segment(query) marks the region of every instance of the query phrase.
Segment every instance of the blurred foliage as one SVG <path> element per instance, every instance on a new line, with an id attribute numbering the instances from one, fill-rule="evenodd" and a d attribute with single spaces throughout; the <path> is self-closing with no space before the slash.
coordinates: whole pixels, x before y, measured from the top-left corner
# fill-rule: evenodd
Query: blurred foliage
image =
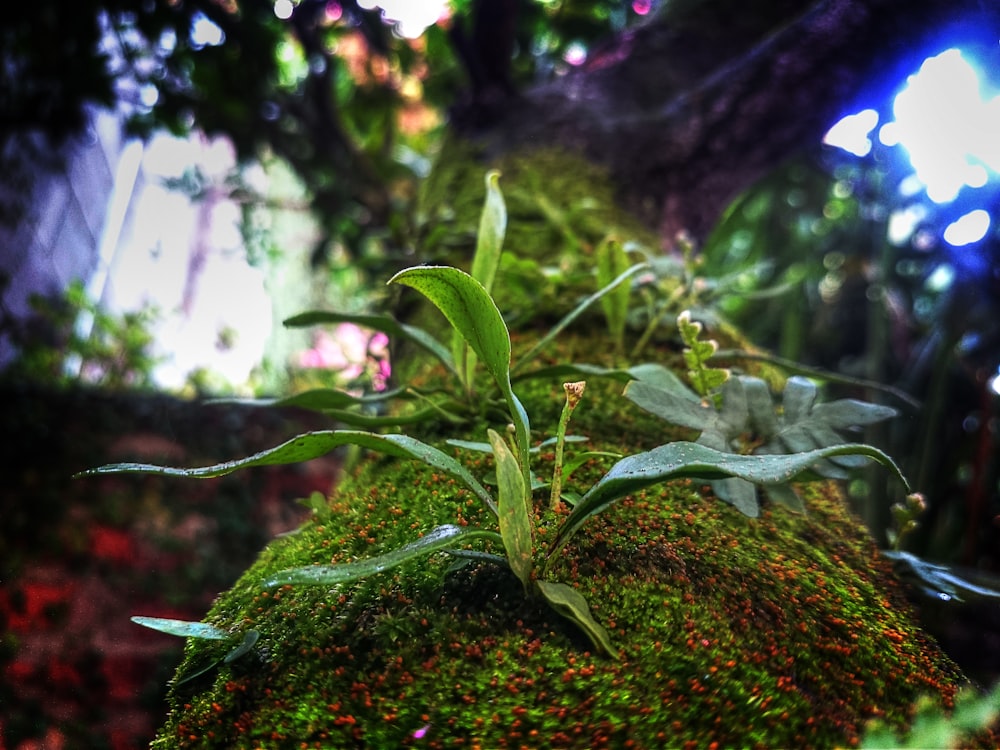
<path id="1" fill-rule="evenodd" d="M 515 88 L 565 70 L 567 51 L 591 44 L 638 17 L 629 5 L 611 0 L 587 1 L 490 2 L 455 0 L 448 22 L 431 26 L 419 40 L 404 39 L 373 10 L 353 0 L 304 0 L 288 5 L 287 19 L 272 0 L 81 0 L 68 5 L 58 0 L 11 4 L 0 31 L 0 59 L 7 83 L 0 92 L 0 142 L 41 131 L 55 145 L 83 130 L 89 106 L 118 107 L 125 111 L 131 133 L 147 135 L 161 128 L 180 135 L 196 127 L 209 135 L 227 134 L 244 160 L 275 156 L 288 163 L 308 189 L 313 210 L 325 229 L 312 251 L 315 264 L 329 259 L 341 245 L 355 264 L 379 264 L 406 248 L 411 237 L 409 210 L 418 177 L 425 176 L 443 111 L 467 103 L 468 91 L 499 77 Z"/>
<path id="2" fill-rule="evenodd" d="M 930 508 L 910 540 L 923 554 L 997 569 L 1000 544 L 1000 492 L 996 463 L 1000 401 L 990 386 L 1000 367 L 1000 242 L 995 230 L 980 243 L 956 249 L 941 240 L 942 228 L 962 210 L 960 206 L 937 206 L 907 187 L 909 168 L 884 146 L 878 146 L 863 160 L 830 150 L 785 164 L 734 203 L 705 245 L 701 274 L 736 276 L 737 292 L 719 301 L 722 311 L 754 341 L 791 359 L 898 387 L 924 402 L 920 411 L 905 407 L 903 418 L 884 428 L 888 442 L 867 435 L 904 459 L 904 467 L 927 497 Z M 878 535 L 890 527 L 890 504 L 876 479 L 868 478 L 853 483 L 863 517 Z M 896 227 L 914 205 L 921 219 L 903 233 Z M 886 397 L 861 393 L 871 401 Z"/>
<path id="3" fill-rule="evenodd" d="M 79 382 L 114 389 L 148 389 L 152 387 L 152 372 L 157 360 L 151 353 L 153 340 L 150 329 L 158 313 L 151 309 L 119 315 L 110 314 L 88 297 L 82 283 L 78 281 L 70 284 L 61 297 L 51 298 L 35 295 L 31 300 L 34 315 L 24 322 L 0 309 L 0 327 L 18 347 L 19 356 L 0 372 L 0 377 L 8 380 L 52 384 L 64 386 Z"/>

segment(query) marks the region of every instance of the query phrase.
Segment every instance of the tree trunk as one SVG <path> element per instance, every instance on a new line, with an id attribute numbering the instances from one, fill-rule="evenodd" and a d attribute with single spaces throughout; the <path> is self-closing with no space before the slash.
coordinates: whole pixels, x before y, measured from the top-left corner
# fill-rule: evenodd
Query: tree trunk
<path id="1" fill-rule="evenodd" d="M 722 2 L 669 2 L 651 22 L 594 51 L 584 65 L 564 77 L 492 106 L 486 115 L 461 118 L 480 127 L 467 134 L 482 142 L 493 155 L 518 147 L 556 144 L 579 152 L 610 169 L 628 205 L 661 233 L 667 246 L 681 229 L 702 240 L 732 199 L 774 167 L 803 148 L 815 148 L 835 119 L 865 106 L 862 97 L 885 98 L 929 54 L 962 41 L 995 44 L 1000 21 L 1000 4 L 969 0 L 833 0 L 752 3 Z"/>

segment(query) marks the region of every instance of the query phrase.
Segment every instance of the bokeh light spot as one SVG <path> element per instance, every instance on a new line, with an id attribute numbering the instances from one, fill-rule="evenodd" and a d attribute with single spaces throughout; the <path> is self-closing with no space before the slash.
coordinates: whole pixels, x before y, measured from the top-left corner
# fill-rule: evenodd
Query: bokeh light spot
<path id="1" fill-rule="evenodd" d="M 977 242 L 983 238 L 989 229 L 991 221 L 989 213 L 982 209 L 977 209 L 966 214 L 949 225 L 944 232 L 944 240 L 954 246 L 962 246 Z"/>
<path id="2" fill-rule="evenodd" d="M 879 117 L 878 112 L 873 109 L 867 109 L 855 114 L 844 117 L 827 132 L 823 139 L 825 144 L 841 148 L 857 156 L 865 156 L 870 152 L 873 145 L 869 135 L 878 123 Z"/>

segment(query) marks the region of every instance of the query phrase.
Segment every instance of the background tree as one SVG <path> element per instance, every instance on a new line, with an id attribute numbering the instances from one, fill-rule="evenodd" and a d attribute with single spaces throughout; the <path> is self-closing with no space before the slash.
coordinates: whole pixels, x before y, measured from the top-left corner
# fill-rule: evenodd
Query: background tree
<path id="1" fill-rule="evenodd" d="M 413 197 L 423 170 L 420 158 L 433 154 L 441 128 L 406 130 L 400 117 L 417 104 L 446 115 L 451 130 L 493 155 L 523 146 L 553 144 L 576 151 L 611 171 L 623 199 L 671 249 L 682 230 L 705 247 L 706 264 L 720 274 L 734 259 L 724 248 L 746 214 L 732 211 L 713 237 L 711 231 L 732 201 L 770 174 L 770 217 L 780 217 L 781 196 L 807 180 L 819 214 L 830 201 L 817 145 L 830 124 L 868 98 L 886 97 L 940 40 L 973 48 L 995 62 L 1000 8 L 979 0 L 787 0 L 759 3 L 681 0 L 660 3 L 500 0 L 456 1 L 450 22 L 430 27 L 420 41 L 402 39 L 357 1 L 278 3 L 267 0 L 159 2 L 88 0 L 70 5 L 44 0 L 10 7 L 0 32 L 5 85 L 0 91 L 0 141 L 40 129 L 55 143 L 80 129 L 86 106 L 125 106 L 134 132 L 147 134 L 158 128 L 226 133 L 245 159 L 271 153 L 288 162 L 306 184 L 325 231 L 312 256 L 318 264 L 339 244 L 357 265 L 408 263 L 417 232 Z M 799 358 L 838 367 L 848 354 L 883 357 L 863 374 L 889 380 L 907 372 L 915 393 L 964 393 L 961 403 L 950 404 L 936 395 L 919 431 L 925 444 L 912 454 L 922 468 L 943 460 L 938 445 L 943 436 L 962 437 L 970 457 L 946 459 L 949 478 L 973 469 L 977 511 L 967 524 L 979 550 L 997 506 L 996 478 L 987 468 L 997 444 L 988 427 L 997 410 L 986 388 L 986 376 L 995 371 L 997 275 L 990 272 L 960 279 L 940 301 L 931 323 L 918 324 L 914 293 L 875 329 L 866 314 L 853 326 L 837 316 L 859 306 L 856 297 L 843 293 L 838 309 L 825 309 L 817 300 L 818 277 L 802 286 L 810 313 L 790 304 L 764 340 Z M 873 182 L 899 182 L 874 162 L 853 181 L 860 189 L 845 203 L 848 213 L 884 214 L 887 197 Z M 848 232 L 837 235 L 840 245 L 858 249 L 852 278 L 859 296 L 867 295 L 880 248 Z M 818 253 L 805 238 L 776 233 L 767 252 L 791 268 L 791 253 L 813 252 L 819 261 L 832 240 L 825 234 Z M 887 361 L 886 327 L 893 320 L 909 332 L 909 353 Z M 829 347 L 803 349 L 807 335 L 813 343 L 860 326 L 865 330 Z M 801 322 L 814 311 L 837 322 L 817 332 Z M 923 255 L 923 271 L 896 288 L 912 292 L 934 267 Z M 975 414 L 982 431 L 967 432 L 968 416 Z M 799 156 L 788 172 L 772 172 Z M 940 494 L 962 489 L 955 479 Z M 956 359 L 956 341 L 968 342 Z"/>

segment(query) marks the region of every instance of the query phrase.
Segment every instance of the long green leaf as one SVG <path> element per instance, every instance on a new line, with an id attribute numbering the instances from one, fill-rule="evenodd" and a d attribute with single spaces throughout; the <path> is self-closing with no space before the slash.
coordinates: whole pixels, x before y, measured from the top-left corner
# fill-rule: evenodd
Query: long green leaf
<path id="1" fill-rule="evenodd" d="M 818 461 L 839 455 L 866 455 L 888 467 L 909 492 L 909 485 L 894 460 L 876 448 L 862 444 L 844 444 L 801 453 L 782 455 L 743 455 L 727 453 L 691 442 L 675 442 L 660 446 L 650 451 L 629 456 L 616 463 L 603 478 L 584 495 L 564 522 L 554 540 L 550 555 L 562 547 L 587 519 L 603 510 L 621 497 L 668 480 L 686 478 L 711 480 L 729 477 L 738 477 L 757 484 L 775 484 L 789 481 L 799 474 L 807 471 Z"/>
<path id="2" fill-rule="evenodd" d="M 456 268 L 445 266 L 421 266 L 403 270 L 391 278 L 388 283 L 398 283 L 411 287 L 423 294 L 442 312 L 452 325 L 468 342 L 497 381 L 509 381 L 511 350 L 509 334 L 500 312 L 482 285 L 471 276 Z"/>
<path id="3" fill-rule="evenodd" d="M 496 465 L 500 532 L 511 569 L 522 583 L 527 591 L 530 583 L 532 568 L 532 524 L 529 489 L 525 483 L 517 460 L 503 438 L 493 430 L 487 430 Z"/>
<path id="4" fill-rule="evenodd" d="M 496 532 L 475 528 L 446 524 L 437 527 L 419 539 L 382 555 L 342 564 L 300 567 L 279 572 L 265 582 L 265 586 L 271 587 L 289 584 L 316 585 L 327 585 L 350 582 L 392 569 L 411 560 L 476 539 L 488 539 L 498 542 L 502 541 Z"/>
<path id="5" fill-rule="evenodd" d="M 424 330 L 401 322 L 389 315 L 379 314 L 352 314 L 329 311 L 308 311 L 287 319 L 282 323 L 287 327 L 306 327 L 315 325 L 346 322 L 367 327 L 390 336 L 408 340 L 424 349 L 438 359 L 442 364 L 458 378 L 459 374 L 453 357 L 446 347 Z"/>
<path id="6" fill-rule="evenodd" d="M 393 434 L 387 435 L 351 430 L 335 430 L 304 433 L 274 448 L 263 451 L 248 457 L 199 468 L 181 468 L 138 463 L 122 463 L 106 465 L 82 472 L 75 476 L 88 476 L 125 473 L 142 473 L 193 478 L 210 478 L 225 475 L 242 468 L 270 465 L 280 465 L 303 462 L 322 456 L 343 445 L 356 445 L 397 457 L 420 461 L 461 481 L 496 514 L 498 508 L 484 487 L 456 460 L 434 447 L 406 435 Z"/>
<path id="7" fill-rule="evenodd" d="M 596 251 L 598 285 L 603 288 L 609 285 L 618 277 L 629 269 L 629 261 L 628 254 L 621 242 L 613 238 L 608 238 L 601 242 Z M 619 348 L 622 346 L 631 291 L 629 285 L 619 284 L 610 292 L 602 297 L 600 301 L 612 339 Z"/>
<path id="8" fill-rule="evenodd" d="M 491 293 L 502 253 L 507 220 L 506 206 L 499 185 L 500 172 L 491 169 L 485 176 L 486 196 L 481 214 L 476 248 L 471 267 L 471 276 L 483 286 L 487 294 Z M 452 345 L 452 353 L 463 378 L 463 382 L 468 386 L 472 384 L 477 362 L 476 353 L 461 333 L 455 330 Z"/>
<path id="9" fill-rule="evenodd" d="M 376 404 L 397 398 L 407 398 L 410 394 L 409 388 L 399 388 L 361 396 L 356 396 L 341 390 L 329 388 L 317 388 L 282 398 L 254 399 L 212 399 L 206 402 L 210 404 L 227 404 L 256 407 L 297 407 L 321 412 L 331 409 L 339 409 Z"/>
<path id="10" fill-rule="evenodd" d="M 573 588 L 563 583 L 545 581 L 538 579 L 536 583 L 539 591 L 547 601 L 558 613 L 577 624 L 586 634 L 597 650 L 616 659 L 621 658 L 614 648 L 606 629 L 594 620 L 588 604 L 583 596 Z"/>
<path id="11" fill-rule="evenodd" d="M 452 325 L 466 340 L 491 374 L 507 401 L 515 427 L 518 449 L 526 457 L 529 445 L 529 423 L 526 411 L 512 390 L 510 376 L 511 345 L 508 329 L 495 303 L 480 283 L 460 269 L 444 266 L 421 266 L 400 271 L 389 282 L 407 285 L 422 293 L 442 312 Z M 527 460 L 521 460 L 526 485 L 531 486 Z"/>
<path id="12" fill-rule="evenodd" d="M 165 618 L 141 616 L 132 616 L 131 621 L 139 625 L 164 633 L 180 637 L 191 637 L 200 639 L 219 640 L 225 640 L 229 638 L 229 633 L 213 625 L 206 623 L 185 621 L 169 618 Z"/>
<path id="13" fill-rule="evenodd" d="M 476 249 L 471 268 L 471 275 L 483 286 L 487 293 L 491 293 L 495 277 L 501 258 L 507 223 L 507 212 L 504 198 L 499 186 L 500 171 L 492 170 L 485 175 L 486 195 L 480 219 Z"/>

